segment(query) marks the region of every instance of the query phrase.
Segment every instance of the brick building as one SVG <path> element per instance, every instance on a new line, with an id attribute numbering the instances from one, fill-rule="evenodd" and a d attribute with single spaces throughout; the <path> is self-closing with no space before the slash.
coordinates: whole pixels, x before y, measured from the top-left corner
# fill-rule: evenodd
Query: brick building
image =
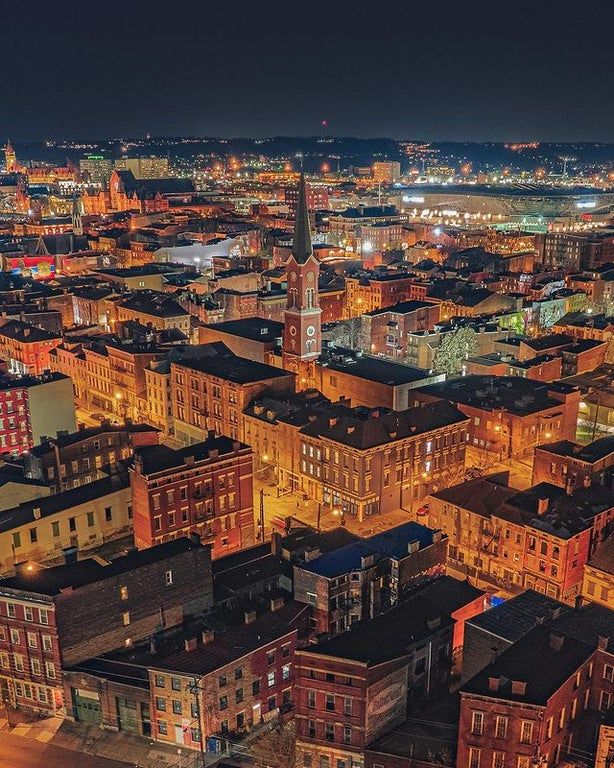
<path id="1" fill-rule="evenodd" d="M 24 472 L 27 477 L 45 482 L 50 488 L 52 493 L 58 493 L 101 478 L 106 474 L 111 474 L 119 471 L 121 461 L 130 458 L 134 448 L 145 445 L 154 445 L 158 443 L 158 430 L 146 424 L 128 424 L 124 427 L 114 426 L 108 423 L 97 427 L 84 427 L 76 432 L 59 434 L 54 439 L 50 439 L 31 449 L 25 456 Z"/>
<path id="2" fill-rule="evenodd" d="M 235 355 L 223 344 L 216 342 L 216 355 L 173 362 L 171 368 L 171 394 L 175 434 L 177 439 L 187 444 L 201 441 L 208 429 L 238 440 L 244 440 L 241 414 L 251 400 L 266 391 L 279 393 L 294 390 L 294 374 Z"/>
<path id="3" fill-rule="evenodd" d="M 7 363 L 9 372 L 21 375 L 40 375 L 51 368 L 49 353 L 62 342 L 60 335 L 17 320 L 10 320 L 0 327 L 0 357 Z"/>
<path id="4" fill-rule="evenodd" d="M 315 634 L 333 636 L 348 629 L 356 622 L 372 618 L 396 605 L 408 590 L 441 575 L 445 568 L 447 543 L 440 533 L 413 522 L 409 522 L 365 539 L 353 542 L 303 563 L 294 565 L 294 598 L 310 606 L 311 629 Z"/>
<path id="5" fill-rule="evenodd" d="M 115 648 L 126 646 L 156 633 L 162 627 L 171 627 L 180 624 L 186 614 L 210 607 L 212 603 L 211 552 L 196 540 L 182 539 L 145 552 L 133 552 L 107 563 L 90 559 L 50 568 L 24 563 L 13 576 L 0 582 L 0 683 L 4 699 L 11 705 L 53 712 L 79 709 L 79 693 L 65 704 L 62 688 L 61 669 Z"/>
<path id="6" fill-rule="evenodd" d="M 331 404 L 313 391 L 298 398 L 264 398 L 254 401 L 244 414 L 245 437 L 260 458 L 261 469 L 266 465 L 281 487 L 299 489 L 328 508 L 353 516 L 362 521 L 372 515 L 402 508 L 409 509 L 435 487 L 448 487 L 464 475 L 466 418 L 455 409 L 443 405 L 397 411 L 379 408 L 350 408 L 344 403 Z"/>
<path id="7" fill-rule="evenodd" d="M 407 706 L 441 694 L 449 683 L 453 622 L 425 598 L 418 595 L 389 612 L 319 645 L 298 650 L 296 654 L 296 691 L 297 756 L 299 766 L 363 767 L 365 746 L 404 720 L 407 712 Z"/>
<path id="8" fill-rule="evenodd" d="M 502 591 L 512 594 L 522 588 L 530 588 L 572 605 L 581 592 L 584 565 L 601 544 L 610 529 L 614 515 L 614 505 L 610 495 L 599 488 L 580 488 L 568 496 L 561 488 L 546 483 L 521 491 L 509 487 L 496 476 L 469 481 L 431 494 L 428 503 L 428 520 L 431 527 L 440 529 L 449 537 L 448 568 L 471 579 L 476 584 L 495 584 Z"/>
<path id="9" fill-rule="evenodd" d="M 346 277 L 345 282 L 346 297 L 345 302 L 347 315 L 351 317 L 361 315 L 376 310 L 412 300 L 414 296 L 412 292 L 415 280 L 414 276 L 407 273 L 390 271 L 381 273 L 371 273 L 358 277 Z"/>
<path id="10" fill-rule="evenodd" d="M 16 377 L 0 376 L 0 454 L 22 454 L 40 444 L 41 440 L 64 431 L 74 431 L 76 426 L 74 400 L 71 381 L 67 376 L 55 373 L 36 377 L 32 376 Z M 53 402 L 53 408 L 48 407 Z"/>
<path id="11" fill-rule="evenodd" d="M 487 766 L 529 768 L 537 757 L 542 765 L 555 766 L 575 745 L 575 741 L 589 730 L 589 701 L 593 677 L 597 672 L 594 661 L 595 649 L 591 644 L 562 634 L 556 627 L 536 626 L 462 687 L 457 759 L 458 768 L 483 768 Z"/>
<path id="12" fill-rule="evenodd" d="M 533 466 L 532 483 L 546 482 L 554 484 L 571 491 L 581 487 L 587 487 L 594 484 L 605 485 L 609 482 L 608 468 L 614 465 L 614 437 L 608 436 L 584 445 L 568 440 L 538 445 L 535 450 Z"/>
<path id="13" fill-rule="evenodd" d="M 534 382 L 521 377 L 498 377 L 470 375 L 461 378 L 412 390 L 411 395 L 415 405 L 442 400 L 450 401 L 471 419 L 468 428 L 470 444 L 505 457 L 525 455 L 540 444 L 555 439 L 574 440 L 581 394 L 578 388 L 560 382 L 538 386 Z"/>
<path id="14" fill-rule="evenodd" d="M 146 548 L 196 531 L 212 548 L 212 556 L 217 558 L 253 545 L 255 541 L 253 513 L 252 448 L 227 437 L 210 434 L 205 441 L 179 450 L 174 450 L 164 445 L 149 446 L 136 449 L 134 459 L 129 468 L 132 493 L 135 543 L 140 548 Z"/>
<path id="15" fill-rule="evenodd" d="M 405 301 L 389 307 L 385 307 L 366 313 L 362 315 L 362 348 L 371 354 L 404 359 L 408 356 L 409 334 L 427 330 L 432 330 L 440 318 L 440 305 L 421 301 Z"/>

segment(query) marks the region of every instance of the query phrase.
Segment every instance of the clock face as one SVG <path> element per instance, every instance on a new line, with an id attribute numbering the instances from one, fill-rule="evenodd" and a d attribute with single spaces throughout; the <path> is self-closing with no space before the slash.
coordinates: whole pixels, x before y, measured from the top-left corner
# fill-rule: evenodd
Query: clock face
<path id="1" fill-rule="evenodd" d="M 315 334 L 315 330 L 314 326 L 308 326 L 306 330 L 307 335 L 310 337 L 311 337 Z"/>
<path id="2" fill-rule="evenodd" d="M 293 336 L 295 336 L 297 332 L 297 330 L 295 326 L 291 326 L 289 330 L 290 330 L 290 334 Z"/>
<path id="3" fill-rule="evenodd" d="M 297 274 L 295 271 L 291 271 L 289 275 L 291 281 L 295 281 L 297 276 Z"/>

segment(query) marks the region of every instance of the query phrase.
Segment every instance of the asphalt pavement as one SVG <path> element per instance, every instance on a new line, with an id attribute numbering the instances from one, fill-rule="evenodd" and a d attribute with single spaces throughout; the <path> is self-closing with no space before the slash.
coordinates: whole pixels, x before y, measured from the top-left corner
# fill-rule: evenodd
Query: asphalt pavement
<path id="1" fill-rule="evenodd" d="M 2 731 L 0 735 L 0 768 L 125 768 L 129 765 L 134 767 L 134 763 L 121 762 L 70 750 L 47 743 L 43 743 Z"/>

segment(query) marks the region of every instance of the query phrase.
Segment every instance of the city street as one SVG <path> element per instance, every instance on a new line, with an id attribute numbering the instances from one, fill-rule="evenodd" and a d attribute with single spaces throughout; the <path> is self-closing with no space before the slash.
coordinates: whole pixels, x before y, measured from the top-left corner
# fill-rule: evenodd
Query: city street
<path id="1" fill-rule="evenodd" d="M 70 750 L 8 733 L 4 730 L 0 735 L 0 768 L 124 768 L 128 765 L 134 766 L 133 762 L 121 762 Z"/>

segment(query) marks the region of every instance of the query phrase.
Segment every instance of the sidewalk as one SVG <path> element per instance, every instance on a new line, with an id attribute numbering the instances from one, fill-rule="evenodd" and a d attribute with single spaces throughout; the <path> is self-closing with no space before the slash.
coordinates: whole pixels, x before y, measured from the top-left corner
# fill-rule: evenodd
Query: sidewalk
<path id="1" fill-rule="evenodd" d="M 184 748 L 166 746 L 149 739 L 121 732 L 104 730 L 95 725 L 66 721 L 59 717 L 52 717 L 22 723 L 9 728 L 6 719 L 0 719 L 0 732 L 9 732 L 14 735 L 78 752 L 123 762 L 135 768 L 197 768 L 200 764 L 200 753 Z"/>

